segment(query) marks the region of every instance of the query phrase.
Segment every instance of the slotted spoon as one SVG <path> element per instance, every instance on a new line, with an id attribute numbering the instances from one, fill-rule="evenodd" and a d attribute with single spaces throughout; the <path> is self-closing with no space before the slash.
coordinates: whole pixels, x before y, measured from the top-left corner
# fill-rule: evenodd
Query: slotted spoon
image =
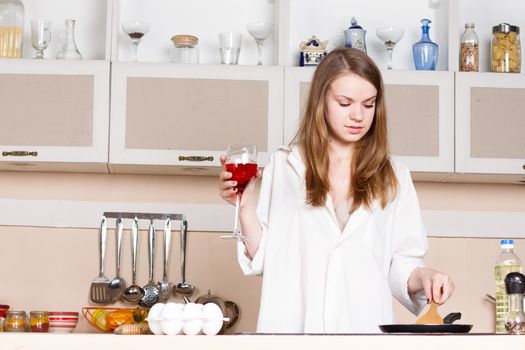
<path id="1" fill-rule="evenodd" d="M 417 319 L 415 323 L 418 324 L 444 324 L 442 317 L 438 314 L 437 309 L 439 305 L 437 304 L 438 303 L 432 302 L 430 306 L 428 311 Z"/>
<path id="2" fill-rule="evenodd" d="M 93 303 L 102 304 L 109 304 L 111 301 L 111 299 L 108 288 L 110 281 L 104 274 L 104 262 L 106 246 L 107 229 L 106 224 L 106 219 L 103 215 L 101 222 L 99 232 L 99 276 L 94 279 L 91 285 L 90 290 L 90 298 Z"/>

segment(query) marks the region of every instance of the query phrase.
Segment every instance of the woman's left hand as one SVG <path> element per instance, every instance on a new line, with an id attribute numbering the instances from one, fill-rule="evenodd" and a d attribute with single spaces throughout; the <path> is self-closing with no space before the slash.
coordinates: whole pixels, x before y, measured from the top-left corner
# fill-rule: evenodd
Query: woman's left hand
<path id="1" fill-rule="evenodd" d="M 413 270 L 408 281 L 408 287 L 409 293 L 414 293 L 423 289 L 429 302 L 433 301 L 438 304 L 442 304 L 446 302 L 454 292 L 454 285 L 452 280 L 449 276 L 431 268 L 420 267 Z"/>

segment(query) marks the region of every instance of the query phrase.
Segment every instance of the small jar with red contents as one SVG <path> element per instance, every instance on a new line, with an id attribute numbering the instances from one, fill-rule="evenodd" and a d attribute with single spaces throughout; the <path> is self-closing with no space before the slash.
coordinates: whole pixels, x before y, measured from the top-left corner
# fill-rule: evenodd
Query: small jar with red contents
<path id="1" fill-rule="evenodd" d="M 46 311 L 31 311 L 30 314 L 29 324 L 31 333 L 32 332 L 48 332 L 49 330 L 49 313 Z"/>

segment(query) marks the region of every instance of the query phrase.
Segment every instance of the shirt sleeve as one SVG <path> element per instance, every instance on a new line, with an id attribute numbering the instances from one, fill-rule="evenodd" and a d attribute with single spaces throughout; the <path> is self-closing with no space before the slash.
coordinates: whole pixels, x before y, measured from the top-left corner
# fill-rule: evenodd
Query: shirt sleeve
<path id="1" fill-rule="evenodd" d="M 426 297 L 423 290 L 412 295 L 408 293 L 408 280 L 412 271 L 416 268 L 425 266 L 423 258 L 428 249 L 428 243 L 422 219 L 421 212 L 417 196 L 408 168 L 405 166 L 398 177 L 400 189 L 398 193 L 396 213 L 393 225 L 392 240 L 392 257 L 389 276 L 389 283 L 394 297 L 411 312 L 416 315 L 419 313 L 426 304 Z"/>
<path id="2" fill-rule="evenodd" d="M 273 182 L 274 160 L 274 156 L 273 154 L 263 172 L 262 181 L 259 196 L 257 211 L 257 215 L 261 228 L 261 237 L 259 246 L 252 260 L 247 256 L 244 243 L 242 242 L 238 242 L 237 249 L 238 262 L 242 270 L 245 275 L 260 275 L 263 273 L 264 263 L 264 259 L 266 247 L 268 227 L 268 220 L 270 212 L 271 192 Z"/>

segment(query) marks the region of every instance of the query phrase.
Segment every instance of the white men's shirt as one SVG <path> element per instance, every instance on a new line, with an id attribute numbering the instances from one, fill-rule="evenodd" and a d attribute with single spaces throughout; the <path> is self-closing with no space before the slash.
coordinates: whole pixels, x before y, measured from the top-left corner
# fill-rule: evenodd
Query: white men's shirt
<path id="1" fill-rule="evenodd" d="M 353 212 L 342 232 L 338 225 L 332 202 L 329 195 L 325 206 L 315 207 L 307 204 L 304 178 L 305 166 L 301 159 L 297 146 L 282 147 L 273 154 L 267 166 L 264 170 L 257 212 L 262 229 L 260 246 L 252 261 L 246 257 L 243 242 L 238 244 L 238 259 L 244 274 L 263 274 L 262 289 L 257 331 L 265 333 L 379 333 L 378 325 L 393 323 L 392 295 L 416 315 L 427 302 L 423 292 L 412 295 L 408 295 L 407 282 L 410 274 L 415 267 L 424 266 L 422 259 L 428 248 L 417 197 L 408 168 L 393 156 L 391 160 L 399 182 L 399 190 L 395 200 L 383 209 L 376 202 L 370 212 L 362 207 Z"/>

